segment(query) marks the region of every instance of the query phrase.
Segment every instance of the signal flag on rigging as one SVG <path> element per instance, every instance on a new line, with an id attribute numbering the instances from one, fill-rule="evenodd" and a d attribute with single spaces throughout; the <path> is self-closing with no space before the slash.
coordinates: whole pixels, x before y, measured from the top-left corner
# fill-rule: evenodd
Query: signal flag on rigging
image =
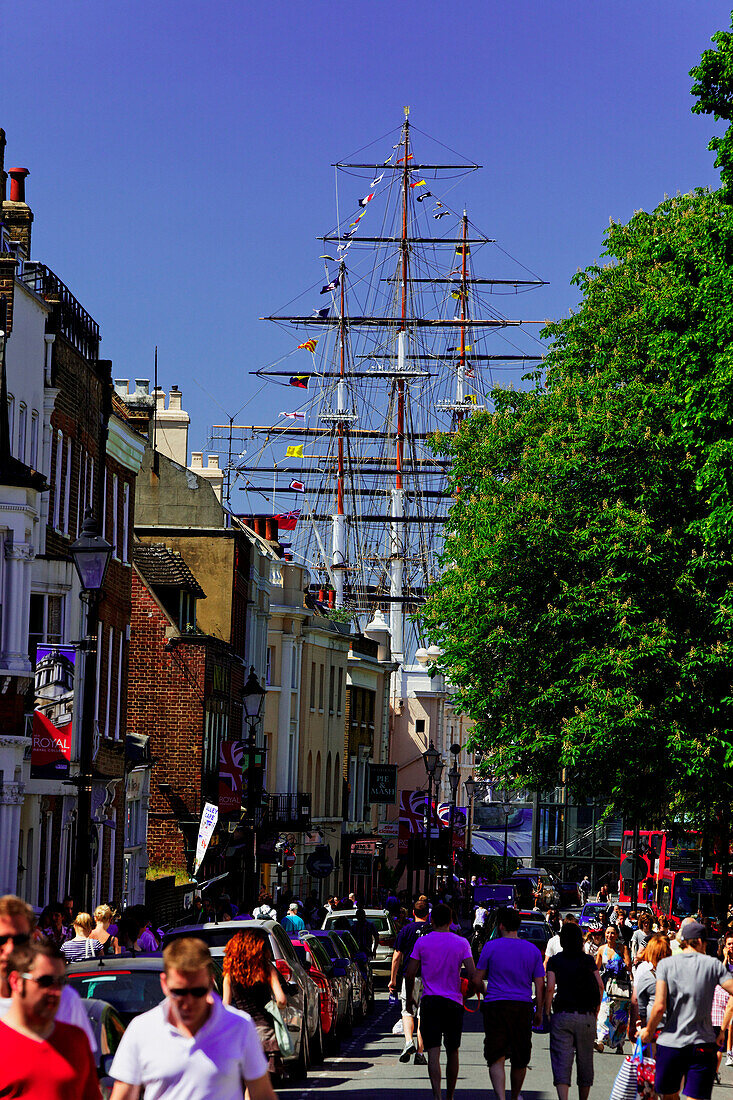
<path id="1" fill-rule="evenodd" d="M 290 377 L 289 384 L 296 387 L 306 389 L 308 388 L 309 378 L 307 375 L 296 375 Z"/>
<path id="2" fill-rule="evenodd" d="M 305 489 L 304 483 L 296 479 L 293 479 L 289 486 L 293 491 L 303 493 Z"/>
<path id="3" fill-rule="evenodd" d="M 302 349 L 306 349 L 312 353 L 314 352 L 318 342 L 318 340 L 312 338 L 297 346 L 297 350 Z"/>
<path id="4" fill-rule="evenodd" d="M 303 444 L 299 445 L 288 446 L 286 449 L 286 457 L 290 458 L 303 457 Z"/>
<path id="5" fill-rule="evenodd" d="M 274 515 L 273 517 L 278 523 L 279 529 L 289 531 L 295 530 L 300 514 L 300 510 L 294 510 L 282 514 Z"/>

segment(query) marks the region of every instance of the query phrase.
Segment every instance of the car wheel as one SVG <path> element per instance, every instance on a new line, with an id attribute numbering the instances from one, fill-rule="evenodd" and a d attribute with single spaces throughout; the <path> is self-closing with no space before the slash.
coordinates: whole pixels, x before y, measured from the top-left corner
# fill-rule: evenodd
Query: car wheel
<path id="1" fill-rule="evenodd" d="M 302 1025 L 300 1049 L 299 1055 L 294 1067 L 293 1074 L 294 1079 L 302 1082 L 307 1080 L 308 1068 L 310 1060 L 309 1055 L 309 1048 L 307 1028 L 307 1024 L 304 1016 Z"/>

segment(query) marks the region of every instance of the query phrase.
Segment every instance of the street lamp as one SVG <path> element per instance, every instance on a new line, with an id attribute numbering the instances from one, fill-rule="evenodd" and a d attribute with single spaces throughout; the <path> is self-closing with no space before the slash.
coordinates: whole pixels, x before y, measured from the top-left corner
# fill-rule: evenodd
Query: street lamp
<path id="1" fill-rule="evenodd" d="M 256 725 L 261 715 L 266 694 L 266 690 L 261 686 L 255 673 L 255 667 L 251 665 L 248 679 L 243 689 L 242 698 L 245 715 L 249 723 L 249 736 L 250 744 L 254 745 Z"/>
<path id="2" fill-rule="evenodd" d="M 469 804 L 469 813 L 466 832 L 466 893 L 468 896 L 469 875 L 471 864 L 474 799 L 477 783 L 473 776 L 469 776 L 464 785 Z"/>
<path id="3" fill-rule="evenodd" d="M 432 825 L 433 782 L 439 785 L 444 763 L 439 752 L 431 742 L 428 748 L 422 754 L 428 780 L 428 792 L 426 834 L 426 864 L 424 882 L 425 895 L 430 896 L 430 845 Z"/>
<path id="4" fill-rule="evenodd" d="M 449 859 L 448 861 L 451 881 L 450 885 L 452 891 L 454 867 L 453 842 L 454 836 L 454 814 L 456 806 L 456 800 L 458 787 L 460 783 L 460 772 L 458 766 L 458 759 L 461 749 L 460 744 L 454 744 L 449 748 L 453 758 L 451 767 L 448 773 L 448 778 L 451 791 L 451 799 L 449 815 Z"/>
<path id="5" fill-rule="evenodd" d="M 506 878 L 507 874 L 508 854 L 508 821 L 514 807 L 506 792 L 496 792 L 501 795 L 500 805 L 504 816 L 505 823 L 504 832 L 503 869 L 502 877 Z"/>
<path id="6" fill-rule="evenodd" d="M 91 820 L 93 748 L 94 734 L 94 704 L 96 689 L 96 668 L 92 659 L 96 651 L 99 600 L 113 548 L 99 533 L 90 508 L 85 513 L 81 535 L 70 547 L 69 552 L 79 577 L 82 589 L 81 597 L 87 606 L 85 637 L 80 644 L 80 650 L 84 652 L 83 692 L 79 742 L 79 766 L 73 891 L 76 903 L 81 911 L 92 912 L 92 862 L 93 824 Z"/>

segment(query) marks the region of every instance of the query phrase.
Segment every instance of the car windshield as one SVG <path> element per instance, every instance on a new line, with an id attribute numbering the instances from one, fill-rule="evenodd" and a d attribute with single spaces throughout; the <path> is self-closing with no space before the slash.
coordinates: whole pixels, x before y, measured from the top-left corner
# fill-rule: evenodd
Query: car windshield
<path id="1" fill-rule="evenodd" d="M 336 943 L 337 948 L 339 949 L 339 953 L 338 957 L 345 958 L 351 960 L 351 953 L 349 948 L 345 941 L 341 937 L 339 933 L 333 932 L 331 934 Z"/>
<path id="2" fill-rule="evenodd" d="M 332 938 L 331 934 L 326 935 L 320 935 L 316 937 L 318 941 L 323 947 L 331 960 L 332 960 L 342 957 L 339 952 L 337 945 Z"/>
<path id="3" fill-rule="evenodd" d="M 548 934 L 545 925 L 533 922 L 519 927 L 518 934 L 519 938 L 541 942 L 547 942 L 548 938 Z"/>
<path id="4" fill-rule="evenodd" d="M 122 970 L 111 972 L 105 968 L 104 972 L 89 974 L 69 974 L 68 979 L 69 983 L 83 999 L 96 998 L 108 1002 L 123 1016 L 136 1016 L 147 1011 L 160 1003 L 163 998 L 159 970 L 151 971 L 142 970 L 126 971 Z"/>
<path id="5" fill-rule="evenodd" d="M 314 937 L 307 937 L 309 938 L 305 941 L 312 956 L 312 960 L 316 967 L 324 973 L 327 973 L 331 968 L 331 961 L 328 954 L 323 945 L 323 941 Z"/>
<path id="6" fill-rule="evenodd" d="M 359 954 L 361 949 L 359 947 L 352 933 L 348 931 L 339 931 L 339 937 L 347 947 L 353 956 Z"/>
<path id="7" fill-rule="evenodd" d="M 386 932 L 390 931 L 390 918 L 388 914 L 381 914 L 371 915 L 367 914 L 366 920 L 372 924 L 377 932 Z M 329 929 L 333 928 L 338 920 L 345 918 L 352 928 L 356 917 L 338 912 L 330 915 L 327 919 L 327 924 Z"/>

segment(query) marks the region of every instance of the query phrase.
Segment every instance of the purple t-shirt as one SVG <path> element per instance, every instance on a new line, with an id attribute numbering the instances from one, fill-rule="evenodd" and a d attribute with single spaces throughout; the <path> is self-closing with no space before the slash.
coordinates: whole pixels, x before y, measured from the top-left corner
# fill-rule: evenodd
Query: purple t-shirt
<path id="1" fill-rule="evenodd" d="M 499 1001 L 503 1000 L 532 1002 L 532 980 L 545 975 L 542 955 L 535 945 L 527 941 L 512 937 L 500 937 L 486 943 L 480 954 L 477 969 L 486 972 L 486 1001 Z"/>
<path id="2" fill-rule="evenodd" d="M 423 987 L 423 996 L 440 996 L 463 1004 L 460 979 L 461 965 L 465 959 L 471 958 L 470 944 L 466 939 L 451 932 L 441 932 L 433 931 L 418 938 L 413 948 L 411 958 L 419 960 L 421 965 L 420 971 Z"/>

